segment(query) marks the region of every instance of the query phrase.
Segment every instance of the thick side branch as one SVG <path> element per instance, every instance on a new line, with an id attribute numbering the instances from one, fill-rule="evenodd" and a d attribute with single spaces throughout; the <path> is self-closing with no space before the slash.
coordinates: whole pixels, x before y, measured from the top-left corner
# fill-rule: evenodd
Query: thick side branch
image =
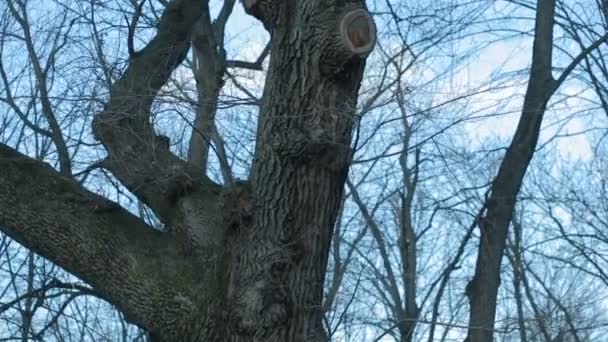
<path id="1" fill-rule="evenodd" d="M 123 75 L 112 87 L 110 99 L 104 111 L 95 118 L 93 125 L 94 133 L 107 149 L 108 157 L 104 164 L 128 189 L 134 193 L 155 211 L 163 221 L 170 222 L 173 207 L 178 198 L 206 180 L 198 168 L 190 166 L 170 152 L 166 140 L 154 134 L 153 128 L 150 123 L 150 109 L 155 95 L 167 81 L 174 70 L 184 59 L 190 47 L 190 41 L 194 24 L 206 9 L 207 2 L 202 0 L 175 0 L 167 6 L 161 18 L 157 34 L 149 43 L 131 62 Z"/>
<path id="2" fill-rule="evenodd" d="M 49 166 L 26 156 L 0 143 L 0 227 L 2 231 L 23 245 L 50 260 L 90 284 L 100 293 L 124 312 L 129 320 L 152 330 L 158 329 L 163 320 L 158 316 L 176 304 L 174 298 L 193 273 L 170 240 L 118 205 L 87 190 L 76 182 L 61 175 Z M 193 313 L 184 311 L 184 316 Z"/>

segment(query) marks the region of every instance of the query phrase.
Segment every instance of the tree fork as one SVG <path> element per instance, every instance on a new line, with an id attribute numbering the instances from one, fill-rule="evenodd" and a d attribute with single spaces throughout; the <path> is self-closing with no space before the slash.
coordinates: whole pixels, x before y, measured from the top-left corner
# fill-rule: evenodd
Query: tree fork
<path id="1" fill-rule="evenodd" d="M 3 230 L 28 247 L 94 285 L 131 320 L 150 332 L 154 341 L 327 341 L 322 322 L 323 288 L 331 238 L 341 202 L 345 179 L 350 165 L 350 146 L 358 93 L 367 56 L 375 44 L 375 26 L 362 0 L 243 1 L 247 12 L 259 18 L 271 34 L 271 57 L 259 115 L 256 147 L 250 180 L 224 188 L 201 174 L 200 170 L 172 154 L 165 139 L 156 135 L 150 120 L 152 101 L 189 50 L 194 26 L 208 6 L 205 0 L 173 0 L 164 11 L 156 35 L 129 65 L 111 90 L 109 101 L 92 123 L 94 135 L 109 152 L 104 166 L 167 225 L 169 233 L 156 231 L 118 206 L 98 211 L 96 204 L 109 205 L 76 183 L 63 181 L 47 168 L 30 168 L 38 173 L 24 173 L 9 159 L 9 176 L 0 175 L 1 194 L 16 193 L 17 185 L 27 185 L 24 199 L 16 201 L 10 196 L 0 196 L 0 217 Z M 43 202 L 31 201 L 37 191 L 45 195 Z M 0 148 L 0 153 L 12 158 L 13 154 Z M 300 141 L 299 150 L 294 151 L 294 142 Z"/>

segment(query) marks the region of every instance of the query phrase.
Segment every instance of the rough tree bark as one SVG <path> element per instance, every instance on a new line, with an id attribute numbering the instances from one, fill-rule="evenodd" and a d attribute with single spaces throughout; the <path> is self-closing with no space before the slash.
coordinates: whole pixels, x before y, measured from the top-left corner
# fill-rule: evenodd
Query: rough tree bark
<path id="1" fill-rule="evenodd" d="M 320 341 L 327 340 L 321 324 L 323 288 L 329 245 L 351 156 L 350 142 L 358 91 L 367 55 L 375 44 L 375 26 L 362 1 L 331 0 L 267 1 L 244 0 L 245 11 L 259 19 L 271 34 L 271 58 L 259 118 L 256 150 L 250 179 L 222 187 L 207 178 L 198 162 L 207 156 L 192 157 L 195 163 L 183 161 L 170 152 L 165 138 L 155 135 L 149 119 L 153 98 L 187 54 L 197 22 L 210 14 L 206 0 L 173 0 L 165 9 L 153 39 L 139 53 L 132 55 L 128 68 L 112 88 L 109 101 L 93 122 L 93 132 L 108 152 L 103 166 L 144 203 L 169 227 L 167 234 L 156 231 L 118 205 L 92 193 L 67 176 L 0 143 L 0 228 L 11 237 L 91 284 L 100 295 L 118 307 L 130 321 L 148 330 L 154 341 Z"/>

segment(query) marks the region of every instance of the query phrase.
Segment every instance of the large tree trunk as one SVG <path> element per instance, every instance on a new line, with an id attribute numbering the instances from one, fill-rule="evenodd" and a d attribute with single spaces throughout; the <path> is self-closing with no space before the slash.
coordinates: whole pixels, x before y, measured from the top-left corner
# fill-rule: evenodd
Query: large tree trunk
<path id="1" fill-rule="evenodd" d="M 207 156 L 192 157 L 195 163 L 183 161 L 171 153 L 165 140 L 155 134 L 149 122 L 152 99 L 187 53 L 196 22 L 210 18 L 207 3 L 201 0 L 175 0 L 168 5 L 159 23 L 159 32 L 142 51 L 132 56 L 130 66 L 112 88 L 110 101 L 92 123 L 95 135 L 109 152 L 103 166 L 156 213 L 168 228 L 168 234 L 155 231 L 122 208 L 86 190 L 77 182 L 7 147 L 0 144 L 0 228 L 9 235 L 91 284 L 101 295 L 125 313 L 128 320 L 147 329 L 154 341 L 327 341 L 322 325 L 322 296 L 329 246 L 351 157 L 350 140 L 355 118 L 356 99 L 367 55 L 375 44 L 375 27 L 362 1 L 324 0 L 275 1 L 243 1 L 247 12 L 260 20 L 271 34 L 271 57 L 259 118 L 256 150 L 250 179 L 220 187 L 205 176 L 200 162 Z"/>
<path id="2" fill-rule="evenodd" d="M 251 222 L 241 222 L 229 232 L 227 240 L 230 247 L 231 272 L 227 297 L 233 323 L 243 341 L 256 337 L 266 341 L 327 341 L 321 323 L 323 286 L 330 241 L 351 156 L 349 147 L 355 112 L 356 98 L 364 65 L 363 60 L 347 47 L 336 29 L 345 15 L 363 8 L 361 4 L 319 1 L 299 1 L 252 4 L 247 9 L 257 15 L 271 31 L 271 58 L 258 125 L 258 137 L 254 165 L 250 181 L 251 193 L 250 199 Z"/>

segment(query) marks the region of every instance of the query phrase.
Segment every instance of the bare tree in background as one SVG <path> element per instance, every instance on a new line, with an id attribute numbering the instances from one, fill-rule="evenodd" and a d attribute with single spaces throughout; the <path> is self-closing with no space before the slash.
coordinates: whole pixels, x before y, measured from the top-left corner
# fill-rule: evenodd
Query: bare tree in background
<path id="1" fill-rule="evenodd" d="M 500 283 L 500 267 L 507 239 L 508 229 L 518 193 L 522 185 L 523 179 L 538 142 L 543 116 L 550 98 L 573 70 L 590 52 L 608 39 L 608 34 L 604 35 L 589 46 L 584 48 L 561 73 L 556 80 L 553 76 L 553 55 L 555 15 L 556 0 L 538 0 L 537 5 L 531 70 L 519 123 L 512 141 L 507 149 L 497 174 L 490 189 L 490 195 L 484 206 L 485 212 L 479 220 L 480 238 L 475 274 L 467 288 L 467 293 L 470 303 L 470 316 L 467 342 L 492 341 L 498 290 Z"/>

